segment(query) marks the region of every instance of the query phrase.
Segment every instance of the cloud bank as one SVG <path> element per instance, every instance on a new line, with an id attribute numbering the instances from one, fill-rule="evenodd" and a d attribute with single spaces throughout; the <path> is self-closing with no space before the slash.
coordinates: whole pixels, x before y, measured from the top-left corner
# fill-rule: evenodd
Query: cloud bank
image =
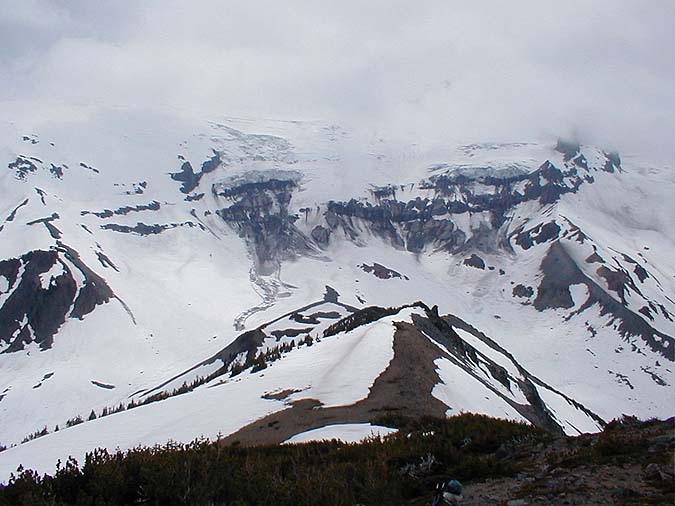
<path id="1" fill-rule="evenodd" d="M 520 140 L 561 135 L 628 151 L 650 151 L 672 161 L 675 129 L 675 3 L 670 0 L 573 0 L 565 2 L 523 0 L 516 2 L 477 0 L 473 2 L 380 0 L 328 2 L 255 0 L 248 2 L 205 0 L 187 2 L 175 0 L 116 1 L 112 0 L 23 0 L 2 6 L 0 18 L 0 101 L 54 102 L 164 111 L 201 116 L 235 115 L 292 119 L 318 119 L 355 127 L 371 133 L 431 142 L 494 140 Z"/>

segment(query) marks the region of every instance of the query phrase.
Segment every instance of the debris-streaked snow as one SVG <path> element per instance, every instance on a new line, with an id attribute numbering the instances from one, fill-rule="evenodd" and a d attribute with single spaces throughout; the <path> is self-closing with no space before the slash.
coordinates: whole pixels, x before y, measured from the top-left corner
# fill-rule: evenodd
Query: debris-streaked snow
<path id="1" fill-rule="evenodd" d="M 436 360 L 439 375 L 442 380 L 432 391 L 432 395 L 448 406 L 448 415 L 453 415 L 465 412 L 478 413 L 500 418 L 521 421 L 527 421 L 516 410 L 489 388 L 478 383 L 474 380 L 470 373 L 455 365 L 448 359 L 442 358 Z"/>

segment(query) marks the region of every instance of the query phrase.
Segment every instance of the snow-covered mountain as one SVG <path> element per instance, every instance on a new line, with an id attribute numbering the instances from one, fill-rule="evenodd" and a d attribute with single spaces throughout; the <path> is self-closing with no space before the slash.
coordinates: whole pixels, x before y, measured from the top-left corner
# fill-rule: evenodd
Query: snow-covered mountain
<path id="1" fill-rule="evenodd" d="M 530 422 L 569 433 L 597 430 L 604 421 L 623 414 L 672 416 L 675 349 L 675 271 L 673 226 L 675 173 L 633 157 L 567 141 L 427 147 L 370 139 L 365 141 L 340 128 L 319 123 L 233 119 L 208 122 L 101 112 L 36 123 L 20 118 L 3 124 L 0 169 L 0 444 L 17 446 L 0 453 L 0 472 L 4 477 L 20 463 L 46 470 L 71 453 L 78 456 L 95 446 L 122 447 L 220 435 L 241 440 L 282 442 L 300 433 L 334 423 L 367 423 L 396 409 L 416 415 L 473 411 Z M 67 421 L 92 412 L 109 415 L 65 428 Z M 20 445 L 23 438 L 46 427 L 50 434 Z M 139 407 L 109 414 L 130 403 Z"/>

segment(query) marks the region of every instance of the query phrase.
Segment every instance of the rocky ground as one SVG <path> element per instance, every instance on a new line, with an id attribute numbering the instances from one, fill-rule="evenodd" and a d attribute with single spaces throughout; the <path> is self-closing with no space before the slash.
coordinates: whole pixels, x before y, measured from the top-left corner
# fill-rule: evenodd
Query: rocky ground
<path id="1" fill-rule="evenodd" d="M 584 435 L 576 438 L 560 437 L 549 443 L 516 443 L 500 448 L 497 455 L 500 459 L 511 462 L 521 471 L 512 477 L 465 484 L 464 505 L 484 505 L 489 504 L 513 506 L 542 505 L 675 505 L 675 419 L 664 421 L 643 423 L 627 419 L 619 423 L 615 422 L 602 434 Z"/>

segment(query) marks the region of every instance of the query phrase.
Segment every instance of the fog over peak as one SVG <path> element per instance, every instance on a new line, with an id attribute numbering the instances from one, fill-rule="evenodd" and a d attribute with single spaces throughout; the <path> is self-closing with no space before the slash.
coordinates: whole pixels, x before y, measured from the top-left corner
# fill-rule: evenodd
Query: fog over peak
<path id="1" fill-rule="evenodd" d="M 526 0 L 518 3 L 481 0 L 469 4 L 457 2 L 347 1 L 330 4 L 307 1 L 274 2 L 265 0 L 251 2 L 152 0 L 144 1 L 24 0 L 4 6 L 0 13 L 0 102 L 82 104 L 111 108 L 144 109 L 206 117 L 230 115 L 292 119 L 316 119 L 355 128 L 368 133 L 419 142 L 508 141 L 562 136 L 627 152 L 646 152 L 671 165 L 673 161 L 672 139 L 675 131 L 675 4 L 670 0 L 607 0 L 555 2 Z"/>

